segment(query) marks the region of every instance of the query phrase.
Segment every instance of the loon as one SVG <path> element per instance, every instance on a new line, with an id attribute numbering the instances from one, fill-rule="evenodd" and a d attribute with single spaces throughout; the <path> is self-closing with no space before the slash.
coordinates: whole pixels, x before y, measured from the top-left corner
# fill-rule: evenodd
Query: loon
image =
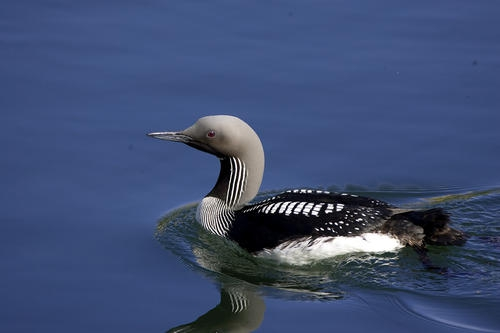
<path id="1" fill-rule="evenodd" d="M 257 203 L 250 203 L 258 193 L 262 181 L 264 169 L 264 150 L 258 135 L 247 123 L 236 117 L 228 115 L 215 115 L 201 118 L 185 130 L 174 132 L 149 132 L 150 137 L 182 143 L 216 156 L 220 161 L 220 172 L 214 188 L 202 199 L 197 208 L 196 219 L 208 232 L 233 241 L 252 254 L 300 264 L 314 260 L 354 252 L 384 252 L 397 250 L 405 246 L 413 247 L 425 262 L 425 245 L 462 245 L 466 238 L 464 233 L 449 226 L 449 215 L 440 208 L 418 211 L 401 209 L 379 200 L 347 193 L 333 193 L 321 190 L 303 189 L 288 190 Z"/>

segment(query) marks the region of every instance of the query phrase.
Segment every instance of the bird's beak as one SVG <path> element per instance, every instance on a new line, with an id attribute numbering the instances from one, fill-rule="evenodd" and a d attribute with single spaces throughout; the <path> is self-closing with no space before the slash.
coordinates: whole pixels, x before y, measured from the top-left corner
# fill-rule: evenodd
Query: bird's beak
<path id="1" fill-rule="evenodd" d="M 154 132 L 147 134 L 148 136 L 159 139 L 176 142 L 180 142 L 188 145 L 196 149 L 218 156 L 223 156 L 215 150 L 208 144 L 204 142 L 199 141 L 188 134 L 186 134 L 186 131 L 181 131 L 179 132 Z"/>
<path id="2" fill-rule="evenodd" d="M 186 143 L 187 144 L 192 142 L 193 141 L 192 137 L 189 136 L 182 132 L 154 132 L 147 134 L 148 136 L 159 139 L 170 141 Z"/>

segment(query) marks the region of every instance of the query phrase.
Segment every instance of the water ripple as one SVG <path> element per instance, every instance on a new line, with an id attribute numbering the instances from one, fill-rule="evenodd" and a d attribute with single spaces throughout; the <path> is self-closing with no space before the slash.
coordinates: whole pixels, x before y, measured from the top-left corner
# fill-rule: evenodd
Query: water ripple
<path id="1" fill-rule="evenodd" d="M 464 247 L 430 247 L 429 251 L 434 263 L 447 268 L 447 272 L 443 274 L 427 271 L 421 264 L 412 249 L 406 248 L 397 253 L 373 254 L 355 254 L 331 258 L 302 266 L 279 264 L 271 260 L 254 257 L 232 243 L 204 231 L 195 220 L 196 204 L 190 204 L 171 211 L 159 221 L 156 236 L 163 246 L 175 254 L 190 266 L 211 277 L 230 276 L 261 287 L 266 294 L 278 297 L 321 300 L 342 298 L 347 294 L 362 290 L 375 291 L 386 290 L 415 293 L 419 295 L 496 298 L 500 295 L 498 288 L 500 280 L 500 232 L 499 228 L 500 212 L 500 191 L 482 189 L 453 194 L 446 190 L 421 190 L 417 191 L 389 190 L 367 191 L 358 189 L 353 192 L 371 196 L 415 208 L 441 206 L 451 213 L 454 226 L 465 231 L 471 237 Z M 268 192 L 257 199 L 275 194 Z"/>

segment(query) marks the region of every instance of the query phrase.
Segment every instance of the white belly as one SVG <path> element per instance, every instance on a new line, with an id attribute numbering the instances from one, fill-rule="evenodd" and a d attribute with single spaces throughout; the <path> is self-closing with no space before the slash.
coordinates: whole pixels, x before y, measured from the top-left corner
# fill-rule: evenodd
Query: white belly
<path id="1" fill-rule="evenodd" d="M 387 234 L 373 233 L 367 233 L 359 236 L 345 237 L 323 237 L 312 240 L 308 238 L 286 242 L 273 249 L 266 249 L 257 253 L 258 256 L 296 265 L 303 265 L 318 260 L 350 253 L 363 252 L 379 253 L 395 251 L 403 247 L 399 240 Z"/>

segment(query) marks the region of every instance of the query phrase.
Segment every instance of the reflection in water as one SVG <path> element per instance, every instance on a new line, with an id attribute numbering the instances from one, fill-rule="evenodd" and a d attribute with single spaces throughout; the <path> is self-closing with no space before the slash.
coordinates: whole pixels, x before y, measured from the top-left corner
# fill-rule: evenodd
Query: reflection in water
<path id="1" fill-rule="evenodd" d="M 256 257 L 249 254 L 234 244 L 204 231 L 195 220 L 196 204 L 184 206 L 169 213 L 159 222 L 156 235 L 158 240 L 187 264 L 207 276 L 216 280 L 221 286 L 221 301 L 217 306 L 191 323 L 172 329 L 171 332 L 209 332 L 213 331 L 248 332 L 256 329 L 263 320 L 265 306 L 260 294 L 280 298 L 306 300 L 328 300 L 344 298 L 347 290 L 351 295 L 361 292 L 365 295 L 370 292 L 391 291 L 404 296 L 398 309 L 416 316 L 458 327 L 467 327 L 466 323 L 472 321 L 465 316 L 453 317 L 456 312 L 454 305 L 459 300 L 474 298 L 478 305 L 489 304 L 486 300 L 499 297 L 498 283 L 500 276 L 498 221 L 500 214 L 500 191 L 496 190 L 472 192 L 465 195 L 448 195 L 420 202 L 419 205 L 431 206 L 435 200 L 453 215 L 454 225 L 467 232 L 470 237 L 468 243 L 462 247 L 429 247 L 429 253 L 436 264 L 448 268 L 448 274 L 437 274 L 424 269 L 412 249 L 403 249 L 399 252 L 379 254 L 355 254 L 331 258 L 302 266 L 280 264 L 271 260 Z M 392 201 L 415 202 L 418 198 L 414 193 L 394 192 L 370 193 L 375 197 L 392 196 Z M 495 327 L 497 319 L 491 319 L 491 312 L 486 311 L 480 327 Z M 436 303 L 447 304 L 450 310 L 445 316 L 438 310 L 427 313 Z"/>
<path id="2" fill-rule="evenodd" d="M 169 248 L 185 262 L 208 277 L 214 279 L 220 286 L 220 301 L 218 305 L 192 322 L 168 330 L 168 332 L 251 332 L 257 329 L 264 319 L 265 305 L 264 300 L 259 294 L 265 290 L 266 294 L 289 298 L 326 299 L 337 299 L 343 296 L 342 292 L 322 292 L 321 281 L 328 279 L 323 275 L 313 277 L 311 269 L 306 273 L 291 266 L 284 265 L 277 268 L 274 262 L 257 259 L 231 242 L 225 241 L 219 237 L 208 233 L 201 229 L 193 219 L 196 205 L 192 204 L 177 210 L 166 216 L 158 225 L 157 236 L 163 244 L 170 244 Z M 195 223 L 185 223 L 190 220 Z M 266 287 L 272 287 L 269 291 Z"/>
<path id="3" fill-rule="evenodd" d="M 251 332 L 257 329 L 263 321 L 265 309 L 265 303 L 258 293 L 256 287 L 238 280 L 228 278 L 224 278 L 221 284 L 220 301 L 218 305 L 192 322 L 171 329 L 167 332 L 198 332 L 202 333 L 219 332 Z"/>

